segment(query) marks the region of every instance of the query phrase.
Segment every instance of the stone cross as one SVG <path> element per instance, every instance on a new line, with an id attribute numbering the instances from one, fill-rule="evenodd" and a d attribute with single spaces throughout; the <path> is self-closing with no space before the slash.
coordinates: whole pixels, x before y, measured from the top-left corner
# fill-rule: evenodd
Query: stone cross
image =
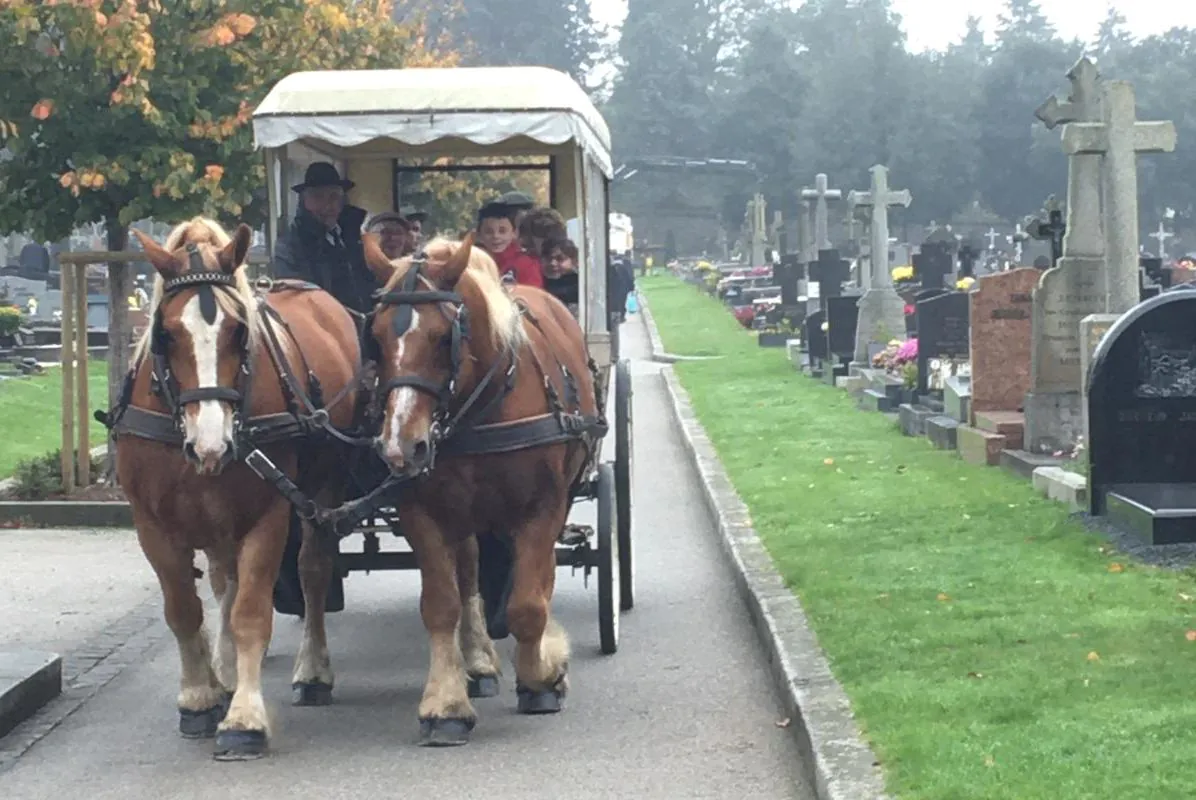
<path id="1" fill-rule="evenodd" d="M 870 253 L 871 279 L 870 284 L 872 288 L 892 287 L 892 278 L 888 262 L 889 233 L 888 228 L 888 208 L 895 207 L 907 208 L 913 200 L 909 190 L 890 190 L 888 186 L 888 168 L 882 165 L 875 165 L 870 169 L 871 177 L 871 188 L 867 192 L 851 191 L 848 196 L 848 202 L 853 206 L 867 206 L 871 208 L 871 248 Z"/>
<path id="2" fill-rule="evenodd" d="M 1110 81 L 1103 85 L 1100 122 L 1074 122 L 1066 125 L 1063 134 L 1064 151 L 1071 156 L 1103 156 L 1104 178 L 1103 195 L 1108 297 L 1106 310 L 1111 313 L 1124 312 L 1138 303 L 1138 265 L 1139 237 L 1137 153 L 1174 152 L 1177 136 L 1175 126 L 1171 121 L 1141 122 L 1136 119 L 1136 105 L 1133 85 L 1126 81 Z M 1072 222 L 1069 218 L 1069 237 Z"/>
<path id="3" fill-rule="evenodd" d="M 1014 252 L 1016 264 L 1020 266 L 1023 254 L 1023 243 L 1029 238 L 1029 234 L 1024 231 L 1021 223 L 1018 223 L 1013 234 L 1006 237 L 1008 242 L 1014 244 Z"/>
<path id="4" fill-rule="evenodd" d="M 985 235 L 988 240 L 988 250 L 991 251 L 995 249 L 995 244 L 996 240 L 999 236 L 998 232 L 996 232 L 994 228 L 990 227 L 990 229 Z"/>
<path id="5" fill-rule="evenodd" d="M 1066 232 L 1063 243 L 1064 256 L 1101 258 L 1104 254 L 1104 241 L 1101 230 L 1100 155 L 1077 154 L 1069 161 Z M 1066 73 L 1072 88 L 1067 102 L 1060 103 L 1054 95 L 1035 111 L 1035 116 L 1052 129 L 1061 124 L 1080 123 L 1095 123 L 1101 121 L 1101 96 L 1098 69 L 1093 61 L 1085 55 Z"/>
<path id="6" fill-rule="evenodd" d="M 803 189 L 801 196 L 807 201 L 811 200 L 815 201 L 814 214 L 814 232 L 817 250 L 831 249 L 832 245 L 829 238 L 828 201 L 833 200 L 837 201 L 842 198 L 841 190 L 828 188 L 829 184 L 828 176 L 822 172 L 816 175 L 814 189 Z"/>
<path id="7" fill-rule="evenodd" d="M 813 208 L 809 201 L 802 200 L 799 218 L 799 239 L 801 243 L 801 258 L 803 263 L 809 264 L 817 262 L 818 246 L 814 236 L 813 215 Z"/>
<path id="8" fill-rule="evenodd" d="M 1156 232 L 1151 234 L 1150 237 L 1156 239 L 1159 244 L 1159 258 L 1166 258 L 1166 240 L 1172 238 L 1174 234 L 1166 230 L 1164 222 L 1160 221 L 1159 226 Z"/>
<path id="9" fill-rule="evenodd" d="M 1063 218 L 1063 211 L 1055 197 L 1051 194 L 1044 205 L 1046 220 L 1028 218 L 1027 233 L 1033 238 L 1044 241 L 1049 241 L 1051 249 L 1051 263 L 1054 267 L 1062 255 L 1063 240 L 1066 229 L 1066 224 Z"/>

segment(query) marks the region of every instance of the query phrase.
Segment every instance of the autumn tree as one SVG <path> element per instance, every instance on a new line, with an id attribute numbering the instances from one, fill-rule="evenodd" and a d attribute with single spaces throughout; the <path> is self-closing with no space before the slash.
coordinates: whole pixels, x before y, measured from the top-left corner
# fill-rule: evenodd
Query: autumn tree
<path id="1" fill-rule="evenodd" d="M 26 230 L 43 239 L 60 239 L 81 223 L 105 221 L 111 250 L 124 249 L 128 224 L 145 216 L 176 221 L 201 212 L 221 218 L 260 219 L 265 171 L 252 145 L 251 116 L 253 108 L 276 81 L 295 70 L 380 68 L 435 64 L 437 59 L 424 48 L 420 28 L 394 24 L 390 0 L 189 0 L 166 3 L 159 0 L 0 0 L 0 93 L 0 132 L 12 157 L 0 164 L 0 231 Z"/>

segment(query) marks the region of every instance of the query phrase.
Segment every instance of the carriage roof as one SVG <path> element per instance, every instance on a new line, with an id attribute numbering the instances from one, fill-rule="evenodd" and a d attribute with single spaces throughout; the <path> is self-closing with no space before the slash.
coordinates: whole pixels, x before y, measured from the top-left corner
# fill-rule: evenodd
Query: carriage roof
<path id="1" fill-rule="evenodd" d="M 253 123 L 256 146 L 263 148 L 276 148 L 304 140 L 326 142 L 354 153 L 373 154 L 388 141 L 413 148 L 461 140 L 489 151 L 504 151 L 531 143 L 558 147 L 571 142 L 588 154 L 608 178 L 612 175 L 609 128 L 582 88 L 565 73 L 543 67 L 486 67 L 482 68 L 415 68 L 386 70 L 310 71 L 291 74 L 277 83 L 254 112 Z"/>

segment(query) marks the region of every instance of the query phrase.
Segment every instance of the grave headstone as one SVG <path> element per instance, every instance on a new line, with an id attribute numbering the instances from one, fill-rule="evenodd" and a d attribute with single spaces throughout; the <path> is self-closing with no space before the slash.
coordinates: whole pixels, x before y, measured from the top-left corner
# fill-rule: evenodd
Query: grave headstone
<path id="1" fill-rule="evenodd" d="M 855 344 L 854 361 L 863 366 L 869 365 L 871 350 L 877 346 L 884 346 L 890 339 L 901 336 L 905 329 L 904 301 L 894 289 L 889 264 L 889 242 L 888 211 L 890 207 L 908 207 L 913 200 L 908 190 L 893 191 L 888 187 L 888 168 L 882 165 L 876 165 L 871 168 L 871 186 L 868 192 L 851 191 L 848 199 L 852 206 L 865 206 L 871 209 L 870 285 L 859 301 L 859 317 Z"/>
<path id="2" fill-rule="evenodd" d="M 1063 240 L 1066 229 L 1066 225 L 1062 208 L 1054 196 L 1051 195 L 1044 206 L 1042 218 L 1029 220 L 1026 231 L 1032 238 L 1050 243 L 1050 265 L 1055 267 L 1062 256 L 1063 250 Z"/>
<path id="3" fill-rule="evenodd" d="M 1089 377 L 1088 394 L 1090 512 L 1095 516 L 1105 516 L 1139 534 L 1153 545 L 1196 541 L 1196 460 L 1190 456 L 1196 448 L 1196 291 L 1169 291 L 1144 302 L 1120 317 L 1099 343 Z"/>
<path id="4" fill-rule="evenodd" d="M 917 335 L 918 329 L 918 303 L 923 300 L 941 296 L 948 293 L 948 289 L 921 289 L 910 295 L 902 293 L 903 298 L 914 308 L 914 313 L 907 316 L 907 330 L 910 335 Z"/>
<path id="5" fill-rule="evenodd" d="M 969 295 L 971 386 L 971 412 L 973 416 L 979 411 L 1014 411 L 1021 408 L 1030 380 L 1032 299 L 1034 288 L 1043 274 L 1032 268 L 1019 268 L 979 278 Z"/>
<path id="6" fill-rule="evenodd" d="M 837 251 L 832 249 L 826 249 L 818 251 L 818 259 L 813 266 L 812 277 L 818 286 L 821 307 L 825 310 L 827 301 L 842 294 L 842 284 L 848 279 L 850 270 L 850 263 L 840 258 Z"/>
<path id="7" fill-rule="evenodd" d="M 50 253 L 44 245 L 30 242 L 22 248 L 19 255 L 19 266 L 23 277 L 35 279 L 48 277 L 50 271 L 51 259 Z"/>
<path id="8" fill-rule="evenodd" d="M 781 304 L 785 307 L 794 307 L 798 306 L 800 272 L 801 268 L 797 254 L 787 254 L 782 256 L 780 264 L 775 268 L 775 282 L 781 286 Z"/>
<path id="9" fill-rule="evenodd" d="M 849 359 L 854 353 L 856 327 L 858 318 L 858 307 L 860 296 L 841 296 L 828 299 L 827 307 L 828 333 L 828 349 L 831 355 Z"/>
<path id="10" fill-rule="evenodd" d="M 959 250 L 957 255 L 959 264 L 959 276 L 962 278 L 975 277 L 975 265 L 980 256 L 980 252 L 971 242 L 965 241 Z"/>
<path id="11" fill-rule="evenodd" d="M 803 339 L 806 345 L 809 363 L 812 369 L 828 359 L 829 355 L 827 336 L 827 332 L 823 331 L 822 327 L 826 320 L 826 315 L 824 311 L 818 310 L 806 317 L 803 326 Z"/>
<path id="12" fill-rule="evenodd" d="M 969 295 L 961 292 L 952 292 L 922 300 L 917 303 L 918 344 L 918 376 L 917 391 L 919 396 L 927 394 L 929 390 L 929 378 L 932 361 L 940 359 L 962 360 L 970 357 Z"/>
<path id="13" fill-rule="evenodd" d="M 921 251 L 913 256 L 914 278 L 923 288 L 932 289 L 945 288 L 947 279 L 954 271 L 954 259 L 951 246 L 944 242 L 928 242 L 922 244 Z"/>
<path id="14" fill-rule="evenodd" d="M 803 189 L 801 196 L 807 202 L 814 201 L 814 246 L 818 251 L 831 249 L 832 244 L 829 238 L 829 216 L 828 201 L 836 201 L 842 198 L 841 190 L 829 188 L 828 176 L 823 173 L 818 173 L 815 179 L 815 187 L 811 189 Z"/>

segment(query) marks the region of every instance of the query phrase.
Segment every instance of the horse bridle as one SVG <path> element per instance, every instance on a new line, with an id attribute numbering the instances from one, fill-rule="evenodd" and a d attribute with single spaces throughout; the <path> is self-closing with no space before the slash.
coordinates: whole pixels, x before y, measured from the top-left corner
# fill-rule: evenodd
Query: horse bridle
<path id="1" fill-rule="evenodd" d="M 504 359 L 496 359 L 470 395 L 454 413 L 449 412 L 456 393 L 462 362 L 462 347 L 469 338 L 469 314 L 463 296 L 458 292 L 438 289 L 424 270 L 427 263 L 426 254 L 421 250 L 413 259 L 410 267 L 392 291 L 375 293 L 375 298 L 381 307 L 395 308 L 390 331 L 397 339 L 407 333 L 411 326 L 416 306 L 429 304 L 448 305 L 451 311 L 450 329 L 442 343 L 448 346 L 450 353 L 450 366 L 448 378 L 441 385 L 417 375 L 397 375 L 379 386 L 379 407 L 384 408 L 391 393 L 400 388 L 411 388 L 429 395 L 436 399 L 430 439 L 432 447 L 450 436 L 458 425 L 473 408 L 481 394 L 492 381 Z M 483 418 L 500 403 L 513 386 L 516 359 L 511 352 L 507 372 L 506 388 L 480 411 Z M 419 289 L 420 280 L 432 288 Z M 378 354 L 382 351 L 376 341 L 372 344 Z M 365 329 L 370 331 L 370 320 Z"/>
<path id="2" fill-rule="evenodd" d="M 238 334 L 241 356 L 236 387 L 214 386 L 183 390 L 179 390 L 168 360 L 168 337 L 162 321 L 161 302 L 159 302 L 152 325 L 150 337 L 150 353 L 152 357 L 151 389 L 167 407 L 178 430 L 183 430 L 183 412 L 187 405 L 212 400 L 229 403 L 233 408 L 234 450 L 241 430 L 249 412 L 249 391 L 252 377 L 247 328 L 241 323 Z M 185 249 L 188 254 L 190 271 L 164 281 L 162 288 L 163 300 L 187 288 L 198 288 L 201 313 L 206 321 L 214 324 L 217 309 L 215 287 L 235 288 L 237 278 L 231 274 L 206 269 L 196 244 L 188 244 Z"/>

